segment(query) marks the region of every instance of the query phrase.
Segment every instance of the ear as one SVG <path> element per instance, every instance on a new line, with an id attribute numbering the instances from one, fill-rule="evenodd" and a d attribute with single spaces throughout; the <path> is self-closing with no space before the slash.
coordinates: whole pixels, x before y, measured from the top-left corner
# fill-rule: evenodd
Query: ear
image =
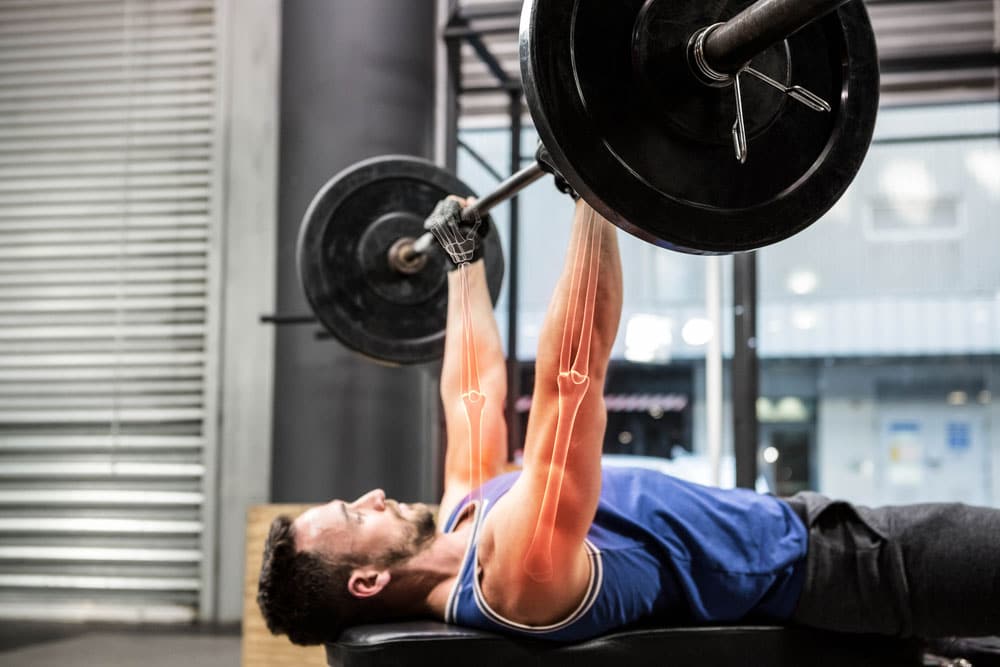
<path id="1" fill-rule="evenodd" d="M 366 598 L 376 595 L 381 592 L 390 581 L 391 576 L 388 570 L 378 570 L 370 568 L 359 569 L 354 570 L 351 575 L 348 582 L 348 588 L 351 594 L 359 598 Z"/>

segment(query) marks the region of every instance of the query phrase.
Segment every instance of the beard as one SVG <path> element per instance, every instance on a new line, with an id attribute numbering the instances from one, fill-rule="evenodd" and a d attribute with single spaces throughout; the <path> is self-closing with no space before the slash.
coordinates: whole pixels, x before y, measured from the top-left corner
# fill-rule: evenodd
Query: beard
<path id="1" fill-rule="evenodd" d="M 406 534 L 401 542 L 387 549 L 379 560 L 382 567 L 391 567 L 396 566 L 415 556 L 430 544 L 436 533 L 436 526 L 434 512 L 427 506 L 422 504 L 410 505 L 411 516 L 404 517 L 401 512 L 397 503 L 391 501 L 390 509 L 407 522 Z"/>
<path id="2" fill-rule="evenodd" d="M 410 506 L 412 515 L 408 520 L 413 530 L 413 543 L 415 547 L 421 548 L 435 536 L 436 532 L 435 514 L 427 505 L 421 504 Z"/>

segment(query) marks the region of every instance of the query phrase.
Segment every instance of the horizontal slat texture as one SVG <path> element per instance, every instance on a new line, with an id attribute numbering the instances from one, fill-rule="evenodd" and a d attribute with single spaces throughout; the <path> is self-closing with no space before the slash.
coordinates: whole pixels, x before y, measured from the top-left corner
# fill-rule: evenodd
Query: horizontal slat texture
<path id="1" fill-rule="evenodd" d="M 196 617 L 202 574 L 206 337 L 217 77 L 215 18 L 213 0 L 0 0 L 0 601 L 0 618 L 150 621 L 185 621 Z"/>
<path id="2" fill-rule="evenodd" d="M 1000 46 L 995 0 L 867 0 L 866 4 L 876 36 L 881 66 L 881 103 L 890 106 L 936 103 L 991 101 L 1000 97 L 1000 68 L 997 63 Z M 518 31 L 521 2 L 517 0 L 459 0 L 459 11 L 472 27 L 486 31 L 481 40 L 512 81 L 520 81 Z M 504 91 L 460 95 L 461 122 L 469 126 L 503 126 L 508 122 L 509 96 Z M 463 41 L 461 49 L 461 84 L 464 90 L 496 86 L 498 80 L 469 44 Z"/>

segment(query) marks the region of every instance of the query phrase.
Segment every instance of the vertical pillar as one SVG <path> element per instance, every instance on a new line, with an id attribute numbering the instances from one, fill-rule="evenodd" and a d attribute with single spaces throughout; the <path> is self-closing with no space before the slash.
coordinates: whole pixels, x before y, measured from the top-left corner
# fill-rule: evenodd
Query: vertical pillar
<path id="1" fill-rule="evenodd" d="M 720 485 L 721 473 L 723 398 L 722 343 L 721 282 L 722 261 L 720 257 L 712 256 L 705 259 L 706 281 L 705 285 L 707 315 L 712 327 L 712 337 L 706 349 L 705 388 L 707 450 L 710 462 L 711 484 Z"/>
<path id="2" fill-rule="evenodd" d="M 521 391 L 519 359 L 517 354 L 519 291 L 518 269 L 519 265 L 519 197 L 515 196 L 509 201 L 509 238 L 507 262 L 508 292 L 508 307 L 507 364 L 508 390 L 506 406 L 506 416 L 508 428 L 508 454 L 512 455 L 514 450 L 520 446 L 520 418 L 515 406 Z M 510 92 L 510 170 L 513 174 L 521 169 L 521 118 L 523 113 L 520 90 Z"/>
<path id="3" fill-rule="evenodd" d="M 453 173 L 457 171 L 457 144 L 459 105 L 458 98 L 462 88 L 461 73 L 461 40 L 450 38 L 445 38 L 447 74 L 445 99 L 444 146 L 444 167 Z"/>
<path id="4" fill-rule="evenodd" d="M 313 196 L 332 175 L 355 162 L 379 154 L 393 153 L 432 157 L 434 149 L 435 98 L 429 86 L 435 75 L 436 3 L 432 0 L 302 0 L 282 3 L 276 308 L 279 313 L 309 313 L 297 276 L 295 247 L 302 216 Z M 437 445 L 427 441 L 437 415 L 427 408 L 435 401 L 423 368 L 386 368 L 366 360 L 330 339 L 316 340 L 318 325 L 280 326 L 276 329 L 271 499 L 275 502 L 320 502 L 334 497 L 351 498 L 377 486 L 402 499 L 431 501 L 428 456 Z"/>
<path id="5" fill-rule="evenodd" d="M 737 487 L 754 488 L 757 475 L 757 449 L 758 427 L 756 409 L 759 381 L 756 328 L 757 290 L 756 267 L 756 252 L 739 253 L 734 256 L 734 351 L 732 371 L 732 392 L 734 448 Z"/>

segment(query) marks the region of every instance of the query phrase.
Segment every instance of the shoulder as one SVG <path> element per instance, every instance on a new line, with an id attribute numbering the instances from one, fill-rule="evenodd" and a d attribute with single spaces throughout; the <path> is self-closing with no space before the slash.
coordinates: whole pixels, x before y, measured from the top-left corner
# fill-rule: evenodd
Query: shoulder
<path id="1" fill-rule="evenodd" d="M 536 581 L 525 572 L 522 558 L 511 558 L 511 554 L 522 554 L 523 550 L 510 544 L 521 531 L 513 530 L 509 525 L 511 514 L 505 511 L 505 505 L 516 502 L 516 495 L 508 494 L 498 501 L 483 523 L 477 546 L 480 586 L 484 600 L 493 611 L 512 622 L 533 626 L 546 625 L 563 620 L 579 607 L 582 600 L 587 595 L 592 576 L 592 561 L 585 545 L 579 544 L 563 561 L 569 566 L 556 569 L 548 581 Z"/>

